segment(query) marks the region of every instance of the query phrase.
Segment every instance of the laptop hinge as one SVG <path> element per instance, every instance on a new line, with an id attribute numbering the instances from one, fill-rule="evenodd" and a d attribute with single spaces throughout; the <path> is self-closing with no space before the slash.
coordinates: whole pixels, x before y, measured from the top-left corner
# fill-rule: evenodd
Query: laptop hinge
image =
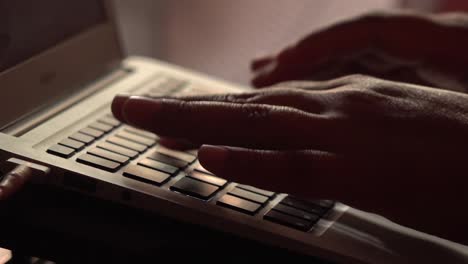
<path id="1" fill-rule="evenodd" d="M 117 81 L 122 79 L 130 73 L 130 70 L 120 67 L 103 75 L 96 83 L 89 85 L 84 89 L 80 89 L 72 94 L 67 95 L 56 103 L 45 105 L 28 114 L 1 128 L 0 132 L 3 133 L 18 137 L 22 135 L 49 119 L 78 103 L 84 99 L 105 88 Z"/>

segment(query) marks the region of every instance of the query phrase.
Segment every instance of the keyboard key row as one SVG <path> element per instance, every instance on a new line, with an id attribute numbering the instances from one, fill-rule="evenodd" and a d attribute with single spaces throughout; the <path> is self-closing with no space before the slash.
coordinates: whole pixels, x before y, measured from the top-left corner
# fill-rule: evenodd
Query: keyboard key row
<path id="1" fill-rule="evenodd" d="M 89 127 L 85 127 L 87 128 L 84 128 L 79 131 L 80 133 L 85 134 L 91 136 L 95 138 L 98 138 L 102 136 L 105 132 Z"/>
<path id="2" fill-rule="evenodd" d="M 122 164 L 112 161 L 103 158 L 88 154 L 83 154 L 77 158 L 77 162 L 81 163 L 107 171 L 112 172 L 114 172 L 118 170 L 121 165 Z"/>
<path id="3" fill-rule="evenodd" d="M 122 165 L 127 163 L 130 159 L 129 157 L 119 154 L 111 152 L 107 150 L 100 148 L 93 148 L 89 150 L 88 149 L 87 153 L 92 155 L 96 156 L 112 161 L 119 163 Z"/>
<path id="4" fill-rule="evenodd" d="M 302 231 L 306 231 L 310 230 L 314 223 L 310 221 L 305 220 L 288 215 L 275 210 L 270 210 L 266 215 L 265 213 L 264 219 L 283 225 L 297 229 Z"/>
<path id="5" fill-rule="evenodd" d="M 107 142 L 97 143 L 97 147 L 103 149 L 125 156 L 129 157 L 131 159 L 136 158 L 139 154 L 138 152 L 130 149 L 126 148 Z"/>
<path id="6" fill-rule="evenodd" d="M 183 161 L 155 151 L 156 152 L 151 153 L 147 158 L 153 160 L 158 161 L 174 166 L 174 167 L 183 168 L 189 165 L 189 163 L 185 161 Z"/>
<path id="7" fill-rule="evenodd" d="M 116 136 L 133 142 L 136 143 L 149 147 L 155 144 L 157 140 L 153 139 L 149 139 L 145 137 L 141 137 L 141 136 L 124 131 L 122 131 L 118 133 L 117 132 Z"/>
<path id="8" fill-rule="evenodd" d="M 149 159 L 144 159 L 140 161 L 139 160 L 138 165 L 139 165 L 156 170 L 157 170 L 173 175 L 171 174 L 175 174 L 179 169 L 176 167 L 164 163 Z"/>
<path id="9" fill-rule="evenodd" d="M 75 149 L 64 146 L 57 144 L 52 146 L 46 151 L 50 154 L 51 154 L 64 158 L 68 158 L 72 156 L 75 152 Z"/>
<path id="10" fill-rule="evenodd" d="M 74 149 L 76 151 L 78 151 L 85 147 L 85 143 L 68 138 L 66 138 L 62 140 L 57 144 L 64 146 Z"/>
<path id="11" fill-rule="evenodd" d="M 126 167 L 124 172 L 123 175 L 127 177 L 141 181 L 146 183 L 153 184 L 159 186 L 163 184 L 169 179 L 171 175 L 160 171 L 136 165 L 131 164 Z"/>
<path id="12" fill-rule="evenodd" d="M 148 138 L 149 139 L 158 140 L 159 138 L 158 136 L 152 133 L 139 129 L 133 127 L 126 126 L 123 130 L 130 133 L 138 135 L 142 137 Z"/>
<path id="13" fill-rule="evenodd" d="M 227 180 L 211 175 L 207 174 L 197 171 L 193 171 L 187 176 L 213 185 L 220 187 L 223 187 L 227 182 Z"/>
<path id="14" fill-rule="evenodd" d="M 226 194 L 217 201 L 217 204 L 240 212 L 253 215 L 261 208 L 266 205 L 270 198 L 271 197 L 267 196 L 241 188 L 237 186 L 232 189 Z M 270 196 L 273 197 L 274 195 Z M 260 191 L 260 189 L 257 190 Z"/>
<path id="15" fill-rule="evenodd" d="M 190 177 L 184 177 L 178 181 L 169 188 L 174 191 L 194 197 L 201 199 L 206 200 L 213 196 L 215 192 L 219 190 L 219 187 L 211 184 L 200 181 Z"/>
<path id="16" fill-rule="evenodd" d="M 165 78 L 162 82 L 158 82 L 154 87 L 150 88 L 147 94 L 147 96 L 154 97 L 164 95 L 173 94 L 179 92 L 187 83 L 186 81 L 171 77 L 167 77 L 169 78 Z"/>
<path id="17" fill-rule="evenodd" d="M 87 145 L 91 144 L 97 139 L 101 137 L 115 128 L 121 125 L 119 121 L 112 117 L 108 115 L 101 118 L 97 121 L 91 124 L 86 127 L 79 130 L 66 138 L 65 138 L 58 142 L 58 144 L 51 147 L 46 151 L 49 153 L 61 157 L 65 158 L 69 158 L 79 151 L 83 149 Z M 70 151 L 71 148 L 74 151 Z"/>
<path id="18" fill-rule="evenodd" d="M 225 207 L 244 213 L 251 215 L 253 215 L 260 209 L 262 205 L 257 203 L 242 199 L 238 197 L 228 194 L 222 196 L 217 202 L 218 205 Z"/>
<path id="19" fill-rule="evenodd" d="M 291 196 L 287 196 L 281 200 L 279 204 L 275 205 L 268 213 L 264 215 L 264 219 L 280 224 L 298 229 L 302 231 L 309 231 L 325 214 L 329 210 L 333 207 L 334 201 L 324 200 L 307 201 Z"/>
<path id="20" fill-rule="evenodd" d="M 130 141 L 116 136 L 112 136 L 108 138 L 107 137 L 106 141 L 113 144 L 132 150 L 136 151 L 140 153 L 144 152 L 147 148 L 147 146 L 137 143 Z"/>

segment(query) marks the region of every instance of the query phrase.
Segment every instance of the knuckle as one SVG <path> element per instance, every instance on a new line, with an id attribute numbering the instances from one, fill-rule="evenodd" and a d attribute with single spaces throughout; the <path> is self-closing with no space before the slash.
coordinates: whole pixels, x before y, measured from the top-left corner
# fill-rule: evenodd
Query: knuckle
<path id="1" fill-rule="evenodd" d="M 179 100 L 175 106 L 176 107 L 173 107 L 169 108 L 173 111 L 170 112 L 175 112 L 173 113 L 177 115 L 181 114 L 181 115 L 191 111 L 191 107 L 192 109 L 190 102 L 181 100 L 180 101 Z M 165 107 L 164 107 L 164 108 L 168 109 Z"/>
<path id="2" fill-rule="evenodd" d="M 359 87 L 353 86 L 355 87 L 350 87 L 342 90 L 339 96 L 340 98 L 341 105 L 348 109 L 360 109 L 363 107 L 367 108 L 371 107 L 382 100 L 385 97 L 377 93 L 366 87 L 359 86 Z"/>
<path id="3" fill-rule="evenodd" d="M 243 103 L 246 101 L 245 97 L 248 97 L 248 94 L 226 94 L 224 95 L 219 95 L 218 98 L 219 96 L 218 100 L 233 103 Z"/>
<path id="4" fill-rule="evenodd" d="M 377 78 L 362 74 L 352 74 L 339 78 L 346 83 L 350 84 L 357 83 L 363 83 L 374 82 L 379 79 L 377 79 Z"/>
<path id="5" fill-rule="evenodd" d="M 402 87 L 397 87 L 393 85 L 376 85 L 372 87 L 372 91 L 380 95 L 392 97 L 404 97 L 406 93 L 404 88 Z"/>
<path id="6" fill-rule="evenodd" d="M 252 125 L 257 125 L 269 120 L 271 113 L 272 110 L 268 107 L 259 105 L 246 104 L 241 106 L 241 110 L 249 123 Z"/>

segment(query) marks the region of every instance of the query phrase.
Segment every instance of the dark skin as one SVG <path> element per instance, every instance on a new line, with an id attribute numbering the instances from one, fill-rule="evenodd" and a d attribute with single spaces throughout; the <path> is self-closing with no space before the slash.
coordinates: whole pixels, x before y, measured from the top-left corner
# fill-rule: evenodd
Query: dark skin
<path id="1" fill-rule="evenodd" d="M 7 50 L 10 43 L 10 39 L 8 35 L 0 33 L 0 59 L 2 58 Z"/>
<path id="2" fill-rule="evenodd" d="M 468 245 L 466 224 L 468 214 L 458 208 L 468 202 L 465 154 L 468 147 L 468 96 L 463 93 L 466 89 L 465 70 L 468 63 L 468 25 L 466 16 L 458 14 L 373 13 L 345 21 L 313 33 L 274 55 L 256 60 L 251 64 L 255 74 L 252 82 L 256 88 L 270 88 L 256 92 L 210 96 L 167 98 L 138 98 L 116 97 L 113 106 L 114 115 L 121 120 L 163 136 L 163 144 L 174 147 L 193 146 L 203 144 L 199 151 L 199 159 L 203 166 L 221 177 L 271 190 L 290 193 L 307 198 L 336 199 L 355 207 L 377 213 L 403 225 Z M 352 73 L 367 74 L 347 76 Z M 441 208 L 444 213 L 434 213 Z"/>
<path id="3" fill-rule="evenodd" d="M 163 144 L 177 146 L 203 144 L 199 151 L 199 160 L 205 168 L 226 179 L 280 192 L 285 192 L 308 198 L 336 199 L 355 207 L 377 213 L 401 224 L 455 241 L 468 244 L 466 223 L 468 214 L 459 209 L 468 203 L 465 154 L 468 147 L 468 95 L 457 91 L 465 91 L 464 72 L 468 63 L 468 34 L 465 17 L 449 15 L 432 16 L 415 14 L 372 14 L 348 20 L 312 34 L 276 55 L 255 61 L 252 67 L 257 73 L 252 83 L 257 87 L 274 87 L 253 92 L 213 96 L 149 98 L 119 96 L 114 99 L 112 109 L 115 116 L 122 121 L 154 132 L 164 137 Z M 360 75 L 336 78 L 350 73 L 362 73 L 380 77 L 379 79 Z M 379 67 L 369 67 L 369 59 L 377 57 Z M 292 80 L 307 80 L 300 82 L 284 82 Z"/>
<path id="4" fill-rule="evenodd" d="M 391 12 L 387 11 L 367 14 L 340 22 L 306 36 L 283 50 L 253 61 L 250 68 L 256 73 L 251 83 L 256 87 L 265 87 L 282 82 L 292 80 L 325 80 L 356 73 L 392 80 L 424 85 L 446 89 L 468 92 L 467 84 L 466 67 L 468 63 L 468 54 L 465 50 L 468 45 L 468 15 L 461 13 L 449 13 L 435 14 L 417 13 L 406 11 Z"/>
<path id="5" fill-rule="evenodd" d="M 465 175 L 468 168 L 465 158 L 468 145 L 468 95 L 460 93 L 360 76 L 351 76 L 330 81 L 295 84 L 295 88 L 281 86 L 256 92 L 215 96 L 168 98 L 119 97 L 114 100 L 113 111 L 116 117 L 122 121 L 164 136 L 186 139 L 191 142 L 204 142 L 199 151 L 200 162 L 205 168 L 219 176 L 234 181 L 275 191 L 291 193 L 306 198 L 336 199 L 358 208 L 381 214 L 398 223 L 460 242 L 466 243 L 464 222 L 468 221 L 468 214 L 453 207 L 468 201 L 466 193 L 468 181 Z M 442 208 L 444 213 L 434 215 L 434 211 Z"/>

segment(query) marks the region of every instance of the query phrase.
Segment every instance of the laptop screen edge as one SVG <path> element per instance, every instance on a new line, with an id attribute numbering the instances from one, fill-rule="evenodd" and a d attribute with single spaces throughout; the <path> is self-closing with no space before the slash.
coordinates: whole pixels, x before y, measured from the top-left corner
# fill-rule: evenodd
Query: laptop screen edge
<path id="1" fill-rule="evenodd" d="M 9 126 L 16 121 L 45 105 L 53 103 L 61 96 L 73 93 L 82 88 L 84 84 L 120 66 L 123 58 L 123 54 L 114 15 L 112 4 L 108 1 L 104 1 L 108 19 L 103 23 L 98 24 L 52 47 L 5 71 L 0 74 L 0 87 L 2 92 L 0 96 L 1 103 L 0 120 L 0 131 Z"/>

